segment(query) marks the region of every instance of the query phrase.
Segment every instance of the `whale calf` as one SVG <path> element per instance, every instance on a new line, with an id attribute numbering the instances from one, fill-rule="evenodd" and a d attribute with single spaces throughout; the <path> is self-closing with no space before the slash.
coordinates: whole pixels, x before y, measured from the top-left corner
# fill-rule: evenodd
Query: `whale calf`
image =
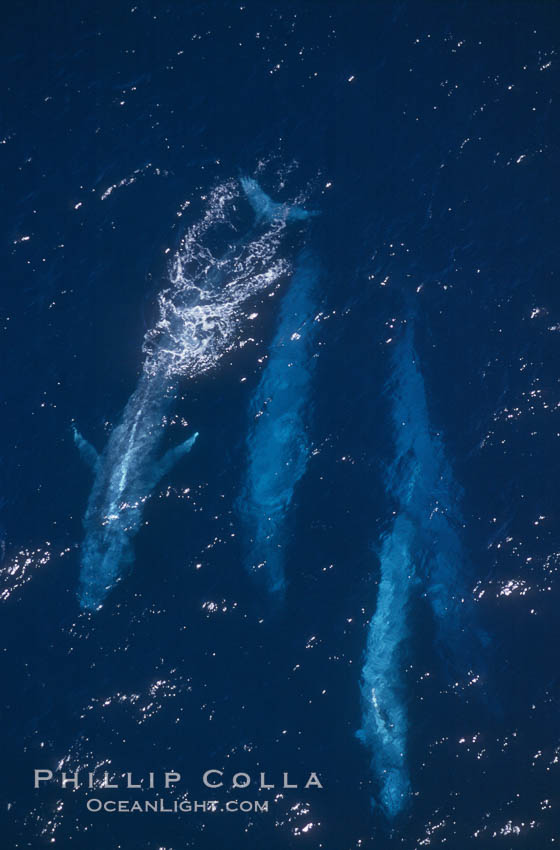
<path id="1" fill-rule="evenodd" d="M 134 560 L 133 539 L 142 526 L 145 505 L 156 485 L 180 459 L 190 452 L 198 436 L 196 432 L 174 448 L 162 452 L 165 424 L 176 400 L 181 377 L 192 378 L 215 367 L 221 357 L 235 346 L 250 300 L 275 284 L 291 269 L 281 252 L 287 222 L 305 219 L 305 210 L 273 202 L 252 178 L 243 178 L 239 181 L 230 180 L 210 192 L 205 213 L 186 233 L 169 266 L 168 283 L 158 296 L 158 320 L 146 335 L 143 344 L 144 360 L 138 384 L 128 401 L 119 422 L 110 435 L 104 451 L 100 453 L 74 428 L 74 441 L 93 473 L 94 480 L 83 521 L 85 535 L 81 548 L 79 599 L 82 609 L 92 611 L 100 608 L 106 596 Z M 238 237 L 234 217 L 240 197 L 246 197 L 255 213 L 255 221 L 244 236 Z"/>

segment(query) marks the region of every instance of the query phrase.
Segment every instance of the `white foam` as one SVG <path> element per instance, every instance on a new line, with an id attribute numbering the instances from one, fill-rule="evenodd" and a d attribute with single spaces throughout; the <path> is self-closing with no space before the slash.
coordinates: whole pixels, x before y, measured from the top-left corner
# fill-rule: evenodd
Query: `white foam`
<path id="1" fill-rule="evenodd" d="M 278 255 L 286 225 L 285 221 L 277 220 L 239 240 L 233 221 L 240 192 L 237 181 L 229 181 L 212 190 L 207 200 L 207 208 L 201 219 L 188 230 L 169 266 L 169 285 L 160 294 L 158 300 L 159 315 L 156 324 L 146 335 L 143 347 L 145 355 L 144 369 L 148 375 L 163 374 L 169 377 L 180 375 L 192 377 L 212 369 L 223 355 L 236 345 L 240 322 L 245 316 L 243 305 L 259 293 L 272 287 L 289 269 L 289 264 Z M 220 243 L 222 250 L 213 247 L 213 242 Z M 224 233 L 229 237 L 224 251 Z"/>

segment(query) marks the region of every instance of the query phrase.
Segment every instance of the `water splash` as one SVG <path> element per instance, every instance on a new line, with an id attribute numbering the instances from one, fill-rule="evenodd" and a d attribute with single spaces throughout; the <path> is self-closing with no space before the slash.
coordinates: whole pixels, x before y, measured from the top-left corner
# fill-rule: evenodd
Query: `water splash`
<path id="1" fill-rule="evenodd" d="M 260 293 L 273 287 L 290 269 L 289 261 L 279 255 L 287 221 L 280 216 L 267 221 L 264 228 L 255 228 L 240 240 L 235 231 L 234 213 L 240 194 L 238 181 L 228 181 L 210 192 L 207 209 L 201 220 L 188 230 L 172 260 L 169 270 L 169 285 L 164 288 L 158 298 L 158 318 L 153 328 L 146 335 L 143 346 L 145 357 L 144 370 L 147 375 L 163 374 L 169 377 L 179 375 L 191 377 L 211 370 L 222 356 L 234 346 L 241 322 L 247 317 L 241 306 Z M 213 245 L 223 246 L 225 240 L 228 247 L 220 253 Z"/>

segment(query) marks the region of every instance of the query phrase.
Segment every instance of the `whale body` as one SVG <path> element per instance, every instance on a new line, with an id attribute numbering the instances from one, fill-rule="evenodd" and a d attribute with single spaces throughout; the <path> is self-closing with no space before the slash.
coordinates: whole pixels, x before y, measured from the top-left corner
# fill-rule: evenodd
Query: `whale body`
<path id="1" fill-rule="evenodd" d="M 286 518 L 296 485 L 305 472 L 310 451 L 307 433 L 308 398 L 314 362 L 313 347 L 317 326 L 314 320 L 317 308 L 319 266 L 310 251 L 300 253 L 288 291 L 283 299 L 276 333 L 271 345 L 268 360 L 250 404 L 250 425 L 247 437 L 247 464 L 244 484 L 238 506 L 245 532 L 246 563 L 249 571 L 258 571 L 270 592 L 281 596 L 285 589 L 284 555 L 286 540 Z"/>
<path id="2" fill-rule="evenodd" d="M 409 608 L 416 579 L 414 563 L 414 544 L 415 530 L 412 522 L 404 516 L 398 516 L 389 535 L 383 541 L 380 559 L 380 577 L 375 615 L 370 622 L 362 676 L 362 690 L 363 704 L 362 729 L 356 734 L 371 752 L 372 766 L 379 783 L 379 804 L 389 818 L 395 817 L 406 804 L 411 792 L 407 753 L 408 717 L 405 685 L 402 672 L 406 662 L 406 646 L 409 635 Z"/>
<path id="3" fill-rule="evenodd" d="M 464 554 L 460 531 L 463 525 L 459 509 L 460 492 L 447 459 L 442 438 L 431 426 L 424 381 L 414 346 L 412 326 L 408 322 L 404 334 L 394 350 L 390 385 L 395 455 L 387 474 L 387 491 L 395 505 L 395 517 L 380 546 L 380 577 L 376 608 L 370 623 L 361 681 L 362 703 L 362 729 L 356 734 L 371 752 L 372 767 L 379 785 L 379 804 L 390 820 L 402 811 L 410 800 L 411 788 L 407 750 L 408 728 L 408 700 L 405 677 L 411 637 L 410 610 L 415 599 L 424 596 L 431 607 L 434 619 L 437 647 L 445 673 L 454 678 L 468 676 L 480 661 L 486 637 L 476 622 L 472 606 L 468 604 L 468 562 Z"/>
<path id="4" fill-rule="evenodd" d="M 137 388 L 128 401 L 119 424 L 113 430 L 105 450 L 101 455 L 74 428 L 74 439 L 83 457 L 93 470 L 94 481 L 83 522 L 86 534 L 82 547 L 79 597 L 82 609 L 95 610 L 100 607 L 106 594 L 122 575 L 124 569 L 134 561 L 132 540 L 142 525 L 144 506 L 153 489 L 161 479 L 181 457 L 190 451 L 198 436 L 197 431 L 184 442 L 162 454 L 160 450 L 163 437 L 162 421 L 175 398 L 174 387 L 165 383 L 160 377 L 143 375 Z"/>
<path id="5" fill-rule="evenodd" d="M 289 263 L 280 255 L 287 220 L 303 220 L 305 211 L 300 210 L 291 215 L 289 205 L 274 203 L 251 177 L 240 181 L 229 181 L 217 187 L 209 196 L 207 209 L 198 222 L 187 232 L 170 264 L 168 284 L 158 296 L 158 319 L 143 339 L 144 363 L 137 387 L 128 400 L 119 423 L 112 431 L 105 449 L 101 454 L 74 428 L 74 441 L 93 472 L 94 480 L 83 521 L 85 535 L 81 550 L 79 597 L 81 607 L 86 610 L 99 610 L 107 594 L 134 560 L 132 541 L 143 524 L 144 507 L 154 488 L 172 466 L 191 450 L 198 436 L 196 432 L 176 447 L 162 452 L 165 424 L 176 399 L 180 376 L 193 377 L 214 368 L 223 354 L 234 347 L 243 321 L 247 302 L 273 285 L 289 271 Z M 233 218 L 241 188 L 255 213 L 256 222 L 243 238 L 231 238 L 236 231 Z"/>

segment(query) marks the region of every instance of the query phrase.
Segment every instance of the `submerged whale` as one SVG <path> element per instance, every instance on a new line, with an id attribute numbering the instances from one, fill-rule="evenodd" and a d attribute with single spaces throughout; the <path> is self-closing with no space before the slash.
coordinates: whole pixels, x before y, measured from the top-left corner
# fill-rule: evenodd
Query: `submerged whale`
<path id="1" fill-rule="evenodd" d="M 284 553 L 286 533 L 285 521 L 295 488 L 305 471 L 310 451 L 307 430 L 308 401 L 311 377 L 314 365 L 313 347 L 317 326 L 315 318 L 317 308 L 319 268 L 316 258 L 308 251 L 303 251 L 297 261 L 294 275 L 282 302 L 277 330 L 271 345 L 268 360 L 250 404 L 251 423 L 247 438 L 247 464 L 243 489 L 237 506 L 246 532 L 247 566 L 250 571 L 258 571 L 270 592 L 281 596 L 285 589 Z"/>
<path id="2" fill-rule="evenodd" d="M 403 674 L 406 661 L 406 643 L 409 636 L 409 607 L 414 586 L 417 580 L 414 563 L 415 557 L 414 543 L 415 531 L 413 522 L 404 515 L 398 515 L 390 533 L 383 541 L 380 558 L 380 574 L 376 610 L 369 627 L 361 687 L 363 700 L 362 727 L 357 733 L 358 738 L 370 749 L 373 769 L 379 784 L 379 804 L 389 818 L 395 817 L 406 804 L 411 792 L 407 753 L 408 718 L 406 692 Z"/>
<path id="3" fill-rule="evenodd" d="M 83 610 L 98 610 L 106 596 L 134 559 L 132 541 L 142 525 L 144 506 L 156 484 L 193 446 L 198 436 L 196 432 L 177 446 L 162 453 L 165 424 L 176 397 L 181 376 L 193 377 L 213 368 L 223 354 L 235 346 L 247 302 L 259 293 L 273 286 L 290 268 L 280 253 L 287 222 L 305 219 L 308 213 L 302 208 L 273 202 L 251 177 L 219 185 L 210 195 L 206 211 L 198 223 L 187 232 L 170 264 L 169 282 L 158 298 L 159 311 L 156 324 L 146 335 L 143 346 L 145 357 L 139 382 L 101 454 L 74 428 L 74 441 L 93 472 L 94 480 L 83 521 L 85 536 L 81 549 L 79 600 Z M 241 188 L 253 211 L 255 222 L 243 238 L 230 238 L 236 231 L 234 217 Z"/>
<path id="4" fill-rule="evenodd" d="M 74 427 L 74 440 L 86 462 L 92 467 L 94 481 L 83 522 L 86 533 L 81 549 L 80 602 L 82 608 L 92 610 L 99 608 L 106 594 L 122 575 L 124 568 L 134 562 L 132 540 L 142 525 L 144 504 L 159 481 L 181 457 L 190 451 L 198 436 L 197 431 L 184 442 L 159 456 L 163 434 L 162 422 L 175 398 L 174 389 L 144 375 L 128 401 L 120 423 L 113 431 L 104 452 L 100 456 Z"/>
<path id="5" fill-rule="evenodd" d="M 396 454 L 387 474 L 387 491 L 395 505 L 395 517 L 388 532 L 383 538 L 380 553 L 380 577 L 376 608 L 370 623 L 361 681 L 362 703 L 362 728 L 357 734 L 371 752 L 372 766 L 379 785 L 379 804 L 389 819 L 394 818 L 407 805 L 411 792 L 407 751 L 408 729 L 408 702 L 405 675 L 411 635 L 410 608 L 414 600 L 424 595 L 431 607 L 435 623 L 437 645 L 446 673 L 467 676 L 481 659 L 484 636 L 477 626 L 472 608 L 468 603 L 468 567 L 460 536 L 459 491 L 447 459 L 442 439 L 431 426 L 424 382 L 414 344 L 412 326 L 409 322 L 393 354 L 390 390 Z"/>

